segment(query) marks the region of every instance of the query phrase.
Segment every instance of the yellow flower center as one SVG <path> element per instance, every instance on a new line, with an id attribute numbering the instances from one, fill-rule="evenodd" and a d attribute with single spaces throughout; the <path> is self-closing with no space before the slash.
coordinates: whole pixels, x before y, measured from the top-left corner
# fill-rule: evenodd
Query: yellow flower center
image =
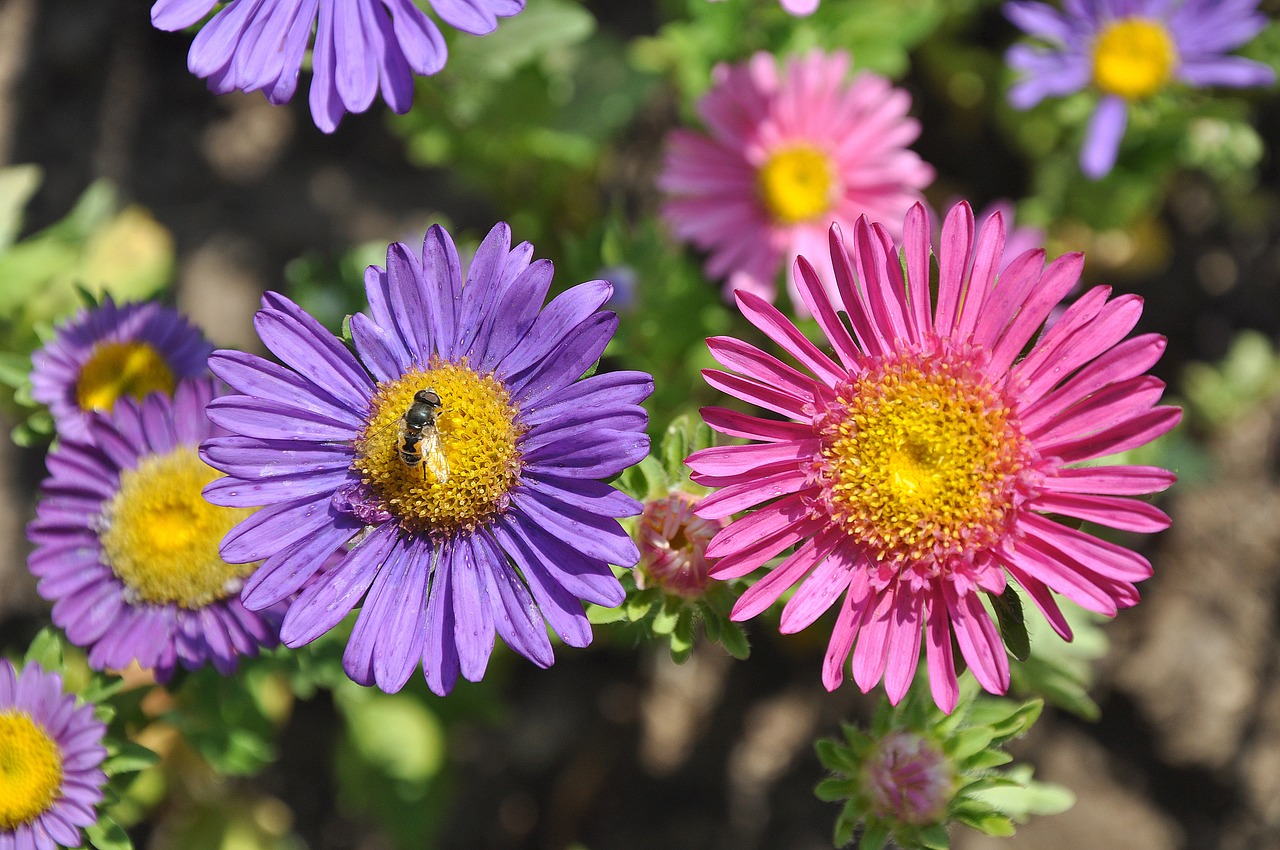
<path id="1" fill-rule="evenodd" d="M 10 831 L 18 826 L 32 821 L 51 807 L 58 796 L 63 778 L 62 758 L 58 745 L 48 733 L 24 712 L 11 709 L 0 711 L 0 830 Z"/>
<path id="2" fill-rule="evenodd" d="M 251 514 L 252 510 L 211 505 L 202 497 L 202 488 L 220 475 L 199 458 L 195 447 L 182 446 L 167 454 L 144 457 L 136 468 L 122 471 L 117 494 L 104 506 L 100 539 L 105 561 L 126 587 L 126 597 L 131 603 L 175 604 L 188 609 L 199 609 L 237 592 L 243 578 L 252 572 L 256 564 L 232 565 L 223 561 L 217 548 L 228 530 Z"/>
<path id="3" fill-rule="evenodd" d="M 98 345 L 80 371 L 76 387 L 77 403 L 82 410 L 111 410 L 119 398 L 127 395 L 140 400 L 152 392 L 161 391 L 172 395 L 177 381 L 167 362 L 155 348 L 145 342 L 106 342 Z"/>
<path id="4" fill-rule="evenodd" d="M 822 446 L 817 470 L 824 510 L 877 559 L 906 563 L 941 564 L 951 556 L 980 551 L 996 543 L 1011 524 L 1023 471 L 1029 467 L 1030 450 L 1003 398 L 960 359 L 944 356 L 889 359 L 837 387 L 837 398 L 817 420 Z"/>
<path id="5" fill-rule="evenodd" d="M 414 369 L 397 379 L 379 384 L 371 403 L 372 413 L 356 443 L 355 467 L 379 504 L 409 530 L 444 535 L 484 524 L 506 507 L 508 493 L 519 477 L 521 462 L 516 443 L 522 432 L 516 410 L 504 385 L 490 374 L 478 374 L 465 363 L 443 362 L 434 357 L 426 370 Z M 441 402 L 433 424 L 426 425 L 416 440 L 412 428 L 406 434 L 406 417 L 419 391 L 432 389 Z M 429 461 L 433 449 L 444 463 Z M 443 481 L 437 470 L 447 471 Z"/>
<path id="6" fill-rule="evenodd" d="M 1164 87 L 1171 77 L 1178 58 L 1175 42 L 1165 27 L 1156 21 L 1140 18 L 1125 18 L 1106 25 L 1101 31 L 1094 45 L 1093 64 L 1093 80 L 1103 92 L 1135 101 L 1150 96 Z"/>
<path id="7" fill-rule="evenodd" d="M 819 149 L 805 144 L 778 150 L 771 155 L 760 169 L 757 176 L 760 195 L 766 208 L 775 221 L 782 224 L 794 224 L 814 220 L 826 213 L 832 206 L 834 171 L 830 157 Z"/>

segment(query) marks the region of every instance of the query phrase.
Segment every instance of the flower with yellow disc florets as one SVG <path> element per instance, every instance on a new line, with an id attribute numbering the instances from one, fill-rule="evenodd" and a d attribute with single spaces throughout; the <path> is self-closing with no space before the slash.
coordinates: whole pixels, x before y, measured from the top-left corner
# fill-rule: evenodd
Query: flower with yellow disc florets
<path id="1" fill-rule="evenodd" d="M 653 390 L 650 375 L 636 372 L 602 373 L 578 380 L 600 357 L 618 324 L 616 315 L 600 309 L 612 292 L 603 280 L 580 284 L 543 306 L 553 276 L 550 261 L 533 261 L 528 243 L 511 248 L 509 227 L 499 223 L 479 247 L 464 278 L 453 240 L 439 225 L 429 229 L 419 254 L 401 243 L 389 246 L 386 268 L 371 267 L 365 276 L 370 313 L 353 316 L 349 327 L 355 353 L 290 300 L 268 292 L 254 323 L 265 344 L 285 365 L 235 351 L 215 352 L 210 368 L 241 393 L 211 403 L 209 417 L 233 434 L 206 440 L 201 456 L 228 475 L 205 488 L 212 503 L 262 509 L 229 531 L 221 552 L 231 562 L 265 561 L 246 583 L 243 599 L 255 611 L 291 599 L 280 634 L 289 647 L 305 644 L 334 628 L 357 604 L 362 604 L 343 659 L 353 680 L 395 692 L 420 665 L 432 690 L 447 694 L 460 676 L 477 682 L 484 674 L 496 636 L 541 667 L 554 662 L 547 624 L 570 646 L 584 646 L 592 639 L 582 600 L 615 607 L 625 595 L 610 565 L 633 567 L 640 554 L 617 520 L 641 512 L 640 503 L 602 482 L 648 454 L 647 415 L 639 404 Z M 320 576 L 322 558 L 342 546 L 346 554 Z"/>
<path id="2" fill-rule="evenodd" d="M 1224 2 L 1217 0 L 1160 0 L 1138 4 L 1120 0 L 1100 0 L 1088 3 L 1070 0 L 1062 11 L 1043 3 L 1019 0 L 1005 4 L 1005 14 L 1028 34 L 1042 41 L 1046 48 L 1017 44 L 1008 51 L 1007 63 L 1021 77 L 1008 94 L 1013 106 L 1028 110 L 1045 97 L 1060 96 L 1087 89 L 1097 93 L 1100 98 L 1088 128 L 1080 157 L 1081 170 L 1089 177 L 1100 178 L 1110 172 L 1116 160 L 1131 105 L 1157 95 L 1176 82 L 1196 87 L 1213 86 L 1244 87 L 1271 85 L 1276 78 L 1273 69 L 1262 63 L 1228 54 L 1251 40 L 1266 26 L 1267 17 L 1257 11 L 1258 1 Z"/>
<path id="3" fill-rule="evenodd" d="M 207 374 L 207 358 L 213 348 L 199 330 L 173 309 L 150 301 L 117 305 L 108 294 L 99 305 L 85 309 L 57 328 L 53 339 L 33 354 L 31 379 L 33 400 L 48 405 L 60 438 L 84 438 L 89 412 L 109 412 L 122 397 L 139 401 L 154 391 L 172 395 L 179 381 Z"/>
<path id="4" fill-rule="evenodd" d="M 1169 519 L 1149 503 L 1125 497 L 1161 491 L 1175 476 L 1157 467 L 1081 465 L 1149 441 L 1175 426 L 1181 411 L 1156 405 L 1165 385 L 1145 373 L 1163 353 L 1164 339 L 1150 334 L 1124 339 L 1141 315 L 1141 300 L 1099 287 L 1084 294 L 1037 340 L 1050 312 L 1077 283 L 1083 258 L 1071 253 L 1044 267 L 1044 251 L 1030 250 L 1004 263 L 1005 223 L 995 213 L 976 235 L 969 205 L 959 204 L 944 222 L 933 279 L 927 212 L 919 204 L 907 214 L 901 254 L 885 228 L 862 219 L 853 230 L 850 252 L 836 226 L 828 242 L 840 296 L 832 298 L 804 257 L 796 265 L 802 294 L 835 352 L 833 360 L 769 304 L 747 292 L 737 294 L 744 315 L 798 363 L 799 369 L 737 338 L 708 339 L 712 354 L 731 371 L 705 370 L 710 385 L 786 418 L 782 422 L 715 407 L 702 410 L 712 428 L 755 443 L 704 449 L 688 458 L 694 481 L 721 488 L 701 501 L 696 513 L 713 520 L 755 508 L 717 534 L 707 550 L 714 578 L 739 579 L 787 554 L 737 600 L 733 619 L 753 618 L 794 588 L 781 614 L 781 631 L 799 632 L 840 601 L 824 666 L 824 684 L 834 690 L 851 656 L 853 679 L 865 692 L 883 679 L 891 702 L 901 699 L 913 677 L 923 646 L 935 699 L 945 711 L 955 704 L 958 686 L 952 640 L 984 689 L 1003 694 L 1010 676 L 1006 647 L 982 595 L 1000 601 L 1016 581 L 1064 639 L 1072 636 L 1053 591 L 1105 616 L 1139 601 L 1135 583 L 1151 575 L 1151 564 L 1138 554 L 1056 519 L 1065 516 L 1137 533 L 1162 530 Z"/>
<path id="5" fill-rule="evenodd" d="M 35 545 L 28 562 L 41 594 L 53 604 L 52 618 L 73 643 L 88 649 L 90 664 L 97 669 L 122 669 L 134 661 L 165 681 L 179 665 L 192 670 L 210 662 L 222 673 L 232 672 L 240 656 L 256 655 L 260 647 L 276 645 L 280 611 L 250 612 L 239 602 L 239 590 L 256 565 L 227 563 L 217 550 L 224 535 L 252 511 L 211 505 L 201 494 L 204 487 L 222 476 L 199 457 L 200 442 L 222 432 L 205 417 L 205 407 L 222 389 L 212 377 L 181 381 L 172 399 L 158 392 L 140 402 L 122 398 L 110 414 L 93 414 L 88 420 L 85 440 L 63 439 L 47 458 L 50 475 L 41 487 L 42 499 L 27 534 Z"/>

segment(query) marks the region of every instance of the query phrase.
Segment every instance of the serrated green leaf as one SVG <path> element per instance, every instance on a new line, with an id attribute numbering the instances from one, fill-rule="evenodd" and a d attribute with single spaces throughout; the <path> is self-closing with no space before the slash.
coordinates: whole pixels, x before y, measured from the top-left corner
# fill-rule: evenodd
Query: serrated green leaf
<path id="1" fill-rule="evenodd" d="M 920 829 L 918 835 L 921 845 L 929 850 L 949 850 L 949 835 L 945 826 L 941 824 L 934 824 Z"/>
<path id="2" fill-rule="evenodd" d="M 963 761 L 962 765 L 965 770 L 984 770 L 1008 764 L 1014 758 L 1005 751 L 993 748 L 985 750 Z"/>
<path id="3" fill-rule="evenodd" d="M 1030 655 L 1030 642 L 1020 596 L 1012 583 L 1008 583 L 1001 595 L 987 594 L 997 616 L 1001 639 L 1011 654 L 1020 661 L 1025 661 Z"/>
<path id="4" fill-rule="evenodd" d="M 745 633 L 741 626 L 736 623 L 729 621 L 722 631 L 720 643 L 731 656 L 741 661 L 746 661 L 750 654 L 750 646 Z"/>
<path id="5" fill-rule="evenodd" d="M 1006 837 L 1014 835 L 1016 831 L 1015 825 L 1011 819 L 1002 815 L 988 812 L 984 813 L 974 813 L 962 812 L 955 815 L 956 819 L 988 835 L 998 837 Z"/>
<path id="6" fill-rule="evenodd" d="M 133 845 L 128 835 L 123 828 L 108 816 L 100 814 L 97 822 L 85 828 L 85 834 L 91 844 L 99 850 L 131 850 Z"/>

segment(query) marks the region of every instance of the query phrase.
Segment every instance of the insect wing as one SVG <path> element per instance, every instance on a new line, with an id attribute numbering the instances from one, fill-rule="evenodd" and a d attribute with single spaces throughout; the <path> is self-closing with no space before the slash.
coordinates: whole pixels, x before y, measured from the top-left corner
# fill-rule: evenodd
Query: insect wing
<path id="1" fill-rule="evenodd" d="M 423 441 L 421 447 L 422 455 L 426 466 L 435 477 L 438 482 L 443 484 L 448 480 L 449 470 L 447 458 L 443 450 L 439 434 L 436 429 L 432 428 L 423 432 Z"/>

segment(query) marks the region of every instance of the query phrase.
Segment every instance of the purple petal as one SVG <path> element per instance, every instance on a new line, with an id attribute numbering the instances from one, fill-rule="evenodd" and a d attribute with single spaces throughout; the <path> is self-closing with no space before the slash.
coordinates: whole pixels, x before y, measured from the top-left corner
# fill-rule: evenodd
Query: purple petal
<path id="1" fill-rule="evenodd" d="M 395 523 L 387 523 L 377 528 L 339 563 L 299 596 L 289 609 L 281 626 L 281 640 L 287 646 L 294 648 L 309 643 L 332 629 L 348 614 L 364 595 L 379 570 L 397 544 L 399 529 Z"/>
<path id="2" fill-rule="evenodd" d="M 1123 99 L 1115 96 L 1106 96 L 1101 99 L 1088 127 L 1080 159 L 1080 166 L 1083 173 L 1092 179 L 1099 179 L 1109 173 L 1114 165 L 1127 122 L 1127 104 Z"/>

